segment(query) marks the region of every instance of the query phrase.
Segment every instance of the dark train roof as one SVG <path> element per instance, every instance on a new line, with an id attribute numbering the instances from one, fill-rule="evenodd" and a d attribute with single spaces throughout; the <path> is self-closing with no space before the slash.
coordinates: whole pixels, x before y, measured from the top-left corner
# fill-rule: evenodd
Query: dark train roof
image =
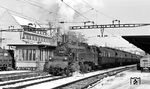
<path id="1" fill-rule="evenodd" d="M 122 36 L 124 39 L 133 44 L 139 48 L 150 54 L 150 35 L 141 35 L 139 36 Z"/>

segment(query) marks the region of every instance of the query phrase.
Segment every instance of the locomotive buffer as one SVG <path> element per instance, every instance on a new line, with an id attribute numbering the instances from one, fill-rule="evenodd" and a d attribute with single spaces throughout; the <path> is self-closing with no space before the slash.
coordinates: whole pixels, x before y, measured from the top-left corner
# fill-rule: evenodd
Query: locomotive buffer
<path id="1" fill-rule="evenodd" d="M 96 25 L 90 25 L 76 26 L 71 26 L 69 27 L 71 31 L 72 30 L 85 29 L 101 29 L 101 37 L 103 37 L 104 29 L 105 28 L 130 28 L 137 27 L 146 26 L 150 25 L 150 23 L 146 23 L 142 24 L 143 23 L 131 24 L 122 24 L 118 23 L 120 24 L 110 24 Z"/>

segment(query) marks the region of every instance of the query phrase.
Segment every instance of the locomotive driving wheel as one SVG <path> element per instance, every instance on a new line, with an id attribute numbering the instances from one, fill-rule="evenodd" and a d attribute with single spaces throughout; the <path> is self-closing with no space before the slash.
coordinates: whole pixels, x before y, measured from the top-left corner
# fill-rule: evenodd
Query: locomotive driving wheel
<path id="1" fill-rule="evenodd" d="M 88 73 L 86 72 L 90 72 L 92 68 L 91 67 L 89 64 L 84 64 L 83 72 Z"/>
<path id="2" fill-rule="evenodd" d="M 72 72 L 71 69 L 67 68 L 64 69 L 64 74 L 67 76 L 72 76 Z"/>

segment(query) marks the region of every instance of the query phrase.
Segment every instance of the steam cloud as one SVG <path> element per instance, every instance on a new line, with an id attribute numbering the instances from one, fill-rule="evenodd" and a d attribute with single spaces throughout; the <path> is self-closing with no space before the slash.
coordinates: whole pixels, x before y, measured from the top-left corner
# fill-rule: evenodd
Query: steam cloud
<path id="1" fill-rule="evenodd" d="M 70 7 L 74 8 L 76 10 L 82 14 L 83 13 L 87 11 L 91 8 L 90 6 L 94 7 L 95 8 L 99 8 L 103 7 L 103 3 L 102 0 L 40 0 L 40 1 L 44 6 L 44 8 L 48 9 L 48 10 L 53 12 L 56 14 L 53 16 L 57 16 L 55 15 L 57 14 L 59 18 L 59 20 L 69 21 L 73 21 L 77 18 L 75 17 L 82 17 L 82 19 L 85 19 L 81 16 L 78 15 L 80 14 L 78 14 L 72 9 Z M 87 2 L 91 5 L 89 5 L 84 2 Z M 70 6 L 65 5 L 65 3 L 69 5 Z"/>

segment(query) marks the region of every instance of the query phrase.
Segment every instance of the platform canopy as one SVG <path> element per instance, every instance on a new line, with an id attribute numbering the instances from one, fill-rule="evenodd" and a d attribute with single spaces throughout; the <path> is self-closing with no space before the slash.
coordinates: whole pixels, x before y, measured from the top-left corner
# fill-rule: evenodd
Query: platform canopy
<path id="1" fill-rule="evenodd" d="M 140 35 L 136 36 L 121 36 L 130 43 L 134 44 L 136 46 L 141 49 L 150 54 L 150 35 Z"/>

